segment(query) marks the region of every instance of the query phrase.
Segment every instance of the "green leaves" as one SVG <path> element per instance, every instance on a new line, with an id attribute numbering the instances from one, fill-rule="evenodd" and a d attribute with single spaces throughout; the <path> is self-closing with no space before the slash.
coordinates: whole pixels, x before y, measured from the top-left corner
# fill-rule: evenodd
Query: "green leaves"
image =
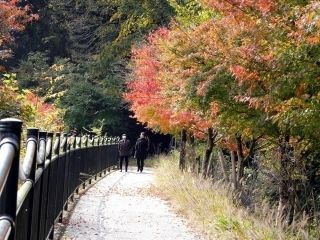
<path id="1" fill-rule="evenodd" d="M 188 27 L 194 27 L 209 20 L 215 16 L 217 15 L 209 8 L 199 3 L 199 1 L 195 0 L 184 0 L 180 1 L 174 0 L 169 0 L 170 5 L 173 7 L 176 13 L 175 19 L 181 26 Z"/>

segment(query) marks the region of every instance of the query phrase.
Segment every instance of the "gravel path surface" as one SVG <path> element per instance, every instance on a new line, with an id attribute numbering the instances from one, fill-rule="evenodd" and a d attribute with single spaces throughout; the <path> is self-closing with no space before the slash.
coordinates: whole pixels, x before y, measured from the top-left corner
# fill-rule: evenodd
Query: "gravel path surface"
<path id="1" fill-rule="evenodd" d="M 76 205 L 62 239 L 83 240 L 98 240 L 102 239 L 115 240 L 189 240 L 204 239 L 188 228 L 185 221 L 174 213 L 169 204 L 165 201 L 148 194 L 148 188 L 152 183 L 154 179 L 152 169 L 147 169 L 142 173 L 135 172 L 135 168 L 130 168 L 127 173 L 119 171 L 112 173 L 97 183 L 84 194 Z"/>

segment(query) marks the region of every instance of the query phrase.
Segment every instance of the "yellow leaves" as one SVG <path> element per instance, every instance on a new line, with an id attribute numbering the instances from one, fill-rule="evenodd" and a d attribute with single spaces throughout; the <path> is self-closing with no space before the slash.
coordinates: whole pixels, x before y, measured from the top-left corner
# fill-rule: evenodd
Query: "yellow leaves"
<path id="1" fill-rule="evenodd" d="M 51 69 L 58 72 L 61 71 L 63 71 L 65 69 L 65 65 L 63 64 L 58 64 L 56 63 L 52 65 L 51 64 L 50 69 Z"/>
<path id="2" fill-rule="evenodd" d="M 274 106 L 274 110 L 280 113 L 283 112 L 287 112 L 293 109 L 302 109 L 307 108 L 308 104 L 303 99 L 299 98 L 290 98 L 289 100 L 283 101 L 278 104 Z"/>
<path id="3" fill-rule="evenodd" d="M 219 106 L 218 102 L 214 101 L 210 103 L 210 112 L 211 110 L 210 114 L 212 118 L 216 118 L 219 112 Z"/>
<path id="4" fill-rule="evenodd" d="M 38 97 L 30 91 L 25 89 L 21 90 L 18 88 L 15 74 L 4 74 L 4 79 L 2 79 L 2 85 L 0 85 L 0 118 L 11 117 L 21 118 L 28 127 L 34 127 L 41 128 L 53 131 L 59 131 L 63 126 L 63 122 L 62 118 L 63 112 L 62 110 L 57 108 L 52 104 L 45 103 L 44 100 Z"/>

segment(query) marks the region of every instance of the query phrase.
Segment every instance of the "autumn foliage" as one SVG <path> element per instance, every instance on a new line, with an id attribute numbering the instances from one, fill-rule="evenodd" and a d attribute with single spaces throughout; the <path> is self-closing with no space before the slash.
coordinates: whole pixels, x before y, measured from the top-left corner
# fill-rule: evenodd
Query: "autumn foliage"
<path id="1" fill-rule="evenodd" d="M 14 39 L 14 33 L 22 31 L 25 29 L 26 24 L 32 21 L 38 20 L 38 14 L 33 14 L 30 8 L 30 5 L 20 6 L 18 5 L 21 4 L 18 0 L 1 0 L 0 3 L 0 60 L 7 58 L 11 55 L 11 52 L 7 45 L 11 43 Z M 4 71 L 4 68 L 0 66 L 0 72 Z"/>
<path id="2" fill-rule="evenodd" d="M 27 90 L 19 90 L 14 74 L 5 74 L 0 84 L 0 118 L 15 117 L 21 119 L 24 123 L 26 127 L 35 127 L 41 129 L 45 129 L 49 131 L 59 131 L 63 130 L 64 126 L 63 119 L 63 111 L 55 106 L 54 104 L 47 103 L 41 98 L 36 95 L 31 91 Z"/>
<path id="3" fill-rule="evenodd" d="M 129 91 L 124 97 L 130 102 L 136 117 L 140 120 L 165 131 L 181 127 L 200 129 L 204 128 L 207 124 L 219 127 L 222 123 L 220 117 L 225 118 L 224 114 L 232 114 L 236 108 L 244 108 L 244 118 L 249 114 L 264 117 L 263 121 L 274 125 L 282 132 L 286 131 L 284 115 L 292 110 L 293 112 L 313 108 L 312 101 L 317 101 L 318 88 L 316 82 L 319 77 L 319 18 L 315 16 L 319 13 L 319 3 L 315 1 L 306 5 L 288 4 L 269 0 L 253 1 L 222 1 L 208 0 L 203 2 L 211 7 L 216 14 L 215 18 L 192 28 L 184 29 L 174 22 L 168 29 L 162 28 L 151 34 L 144 45 L 134 48 L 132 60 L 133 68 L 133 75 L 132 80 L 129 84 Z M 243 124 L 249 124 L 248 128 L 257 128 L 256 123 L 247 123 L 251 119 L 246 119 Z M 289 122 L 295 121 L 294 125 L 300 124 L 301 118 L 296 119 L 292 117 Z M 233 135 L 243 129 L 234 129 Z M 305 128 L 304 122 L 298 127 Z M 248 129 L 248 137 L 252 135 Z M 229 127 L 235 126 L 232 122 Z"/>
<path id="4" fill-rule="evenodd" d="M 150 34 L 144 45 L 133 48 L 132 66 L 133 72 L 128 91 L 124 97 L 130 104 L 136 118 L 150 127 L 161 131 L 176 134 L 180 129 L 185 129 L 191 134 L 202 138 L 206 136 L 207 129 L 212 128 L 218 132 L 219 140 L 215 143 L 234 157 L 232 175 L 234 185 L 238 186 L 244 176 L 244 167 L 259 163 L 254 163 L 259 150 L 266 146 L 273 151 L 280 164 L 279 197 L 280 208 L 292 204 L 290 194 L 286 189 L 294 187 L 291 172 L 300 171 L 301 176 L 309 171 L 306 162 L 312 156 L 318 155 L 320 132 L 318 125 L 320 121 L 320 89 L 319 85 L 320 69 L 320 5 L 319 1 L 228 0 L 224 1 L 214 0 L 202 0 L 203 6 L 210 8 L 214 17 L 199 24 L 188 27 L 174 20 L 168 28 L 162 28 Z M 288 169 L 292 161 L 304 165 L 303 169 Z"/>

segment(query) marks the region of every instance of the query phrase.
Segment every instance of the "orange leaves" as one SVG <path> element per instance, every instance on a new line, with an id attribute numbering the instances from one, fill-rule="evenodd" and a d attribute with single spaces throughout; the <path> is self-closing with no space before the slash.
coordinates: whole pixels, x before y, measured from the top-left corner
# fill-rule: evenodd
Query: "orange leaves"
<path id="1" fill-rule="evenodd" d="M 13 33 L 16 32 L 22 31 L 25 29 L 25 25 L 31 21 L 38 20 L 39 16 L 31 13 L 29 5 L 27 5 L 24 7 L 17 7 L 18 0 L 0 0 L 0 60 L 9 58 L 11 55 L 11 50 L 5 48 L 7 44 L 14 40 Z M 0 66 L 0 73 L 5 71 L 4 67 Z"/>
<path id="2" fill-rule="evenodd" d="M 44 100 L 39 97 L 33 93 L 29 91 L 23 90 L 22 91 L 18 88 L 17 83 L 15 79 L 15 74 L 4 74 L 4 77 L 0 83 L 0 118 L 11 117 L 15 117 L 20 119 L 24 121 L 28 127 L 32 127 L 41 128 L 54 131 L 60 131 L 63 127 L 62 110 L 49 103 L 45 103 Z"/>
<path id="3" fill-rule="evenodd" d="M 154 30 L 147 38 L 147 41 L 151 44 L 157 44 L 157 43 L 160 39 L 164 39 L 168 38 L 169 34 L 169 30 L 168 29 L 164 27 L 162 27 L 158 28 L 155 32 Z"/>
<path id="4" fill-rule="evenodd" d="M 216 10 L 223 12 L 225 14 L 230 14 L 231 12 L 240 11 L 244 11 L 252 9 L 256 10 L 263 14 L 267 14 L 274 9 L 276 5 L 274 0 L 203 0 L 205 3 L 212 7 Z"/>
<path id="5" fill-rule="evenodd" d="M 297 29 L 291 33 L 291 37 L 292 36 L 299 42 L 306 42 L 310 44 L 314 44 L 315 45 L 320 43 L 320 17 L 319 19 L 320 13 L 320 2 L 318 1 L 313 1 L 303 9 L 299 9 L 296 14 L 298 18 L 296 22 L 295 21 Z"/>
<path id="6" fill-rule="evenodd" d="M 33 93 L 32 92 L 28 92 L 26 95 L 26 101 L 30 103 L 31 104 L 36 107 L 38 114 L 42 115 L 43 116 L 49 113 L 49 112 L 54 110 L 54 106 L 52 104 L 44 103 L 43 100 Z"/>
<path id="7" fill-rule="evenodd" d="M 203 136 L 203 129 L 210 127 L 220 128 L 221 135 L 228 140 L 228 147 L 232 149 L 234 134 L 240 134 L 246 139 L 282 131 L 282 127 L 287 127 L 286 121 L 289 114 L 297 129 L 304 127 L 303 121 L 308 122 L 307 117 L 312 115 L 315 123 L 319 116 L 313 115 L 316 111 L 303 111 L 309 108 L 318 109 L 318 103 L 307 106 L 304 102 L 315 101 L 310 94 L 316 95 L 318 88 L 317 55 L 319 51 L 316 45 L 319 41 L 320 17 L 319 19 L 320 3 L 314 1 L 308 5 L 290 6 L 281 1 L 265 0 L 202 0 L 216 10 L 216 16 L 199 25 L 188 28 L 183 27 L 173 22 L 168 30 L 163 28 L 151 34 L 146 45 L 134 50 L 133 60 L 133 78 L 129 85 L 129 90 L 125 97 L 131 103 L 131 107 L 139 121 L 147 122 L 150 127 L 154 126 L 158 129 L 173 132 L 178 128 L 186 128 L 199 137 Z M 306 114 L 303 118 L 296 117 L 301 113 Z M 298 97 L 293 101 L 289 99 Z"/>
<path id="8" fill-rule="evenodd" d="M 161 28 L 149 35 L 148 39 L 148 43 L 139 48 L 134 48 L 132 57 L 133 71 L 132 79 L 128 84 L 128 91 L 124 96 L 125 100 L 131 104 L 131 109 L 134 113 L 136 118 L 141 122 L 147 123 L 149 127 L 166 132 L 178 132 L 182 128 L 188 128 L 190 129 L 194 127 L 198 129 L 206 128 L 208 124 L 191 108 L 187 106 L 183 97 L 186 90 L 186 86 L 183 79 L 193 75 L 194 71 L 189 65 L 182 73 L 176 64 L 187 63 L 185 59 L 178 63 L 174 61 L 178 60 L 173 49 L 175 42 L 169 42 L 171 37 L 168 29 Z"/>
<path id="9" fill-rule="evenodd" d="M 246 84 L 250 86 L 248 90 L 249 90 L 249 92 L 253 91 L 257 84 L 259 80 L 259 77 L 257 71 L 251 72 L 250 72 L 246 69 L 243 67 L 239 65 L 231 65 L 229 69 L 230 69 L 230 71 L 235 77 L 235 78 L 240 86 L 244 84 Z"/>
<path id="10" fill-rule="evenodd" d="M 31 92 L 26 92 L 24 102 L 32 107 L 33 111 L 33 116 L 31 121 L 27 122 L 27 125 L 34 127 L 41 128 L 51 131 L 61 131 L 63 128 L 62 110 L 49 103 L 45 103 L 42 99 L 35 94 Z"/>
<path id="11" fill-rule="evenodd" d="M 218 115 L 220 107 L 219 108 L 219 103 L 218 103 L 214 101 L 215 102 L 211 102 L 210 105 L 210 114 L 212 118 L 216 118 Z"/>
<path id="12" fill-rule="evenodd" d="M 12 32 L 15 31 L 23 31 L 27 23 L 34 20 L 38 20 L 39 16 L 30 12 L 30 8 L 28 5 L 24 7 L 18 7 L 17 5 L 18 1 L 14 0 L 11 0 L 7 1 L 1 0 L 0 3 L 0 47 L 4 42 L 11 41 L 12 39 Z"/>

